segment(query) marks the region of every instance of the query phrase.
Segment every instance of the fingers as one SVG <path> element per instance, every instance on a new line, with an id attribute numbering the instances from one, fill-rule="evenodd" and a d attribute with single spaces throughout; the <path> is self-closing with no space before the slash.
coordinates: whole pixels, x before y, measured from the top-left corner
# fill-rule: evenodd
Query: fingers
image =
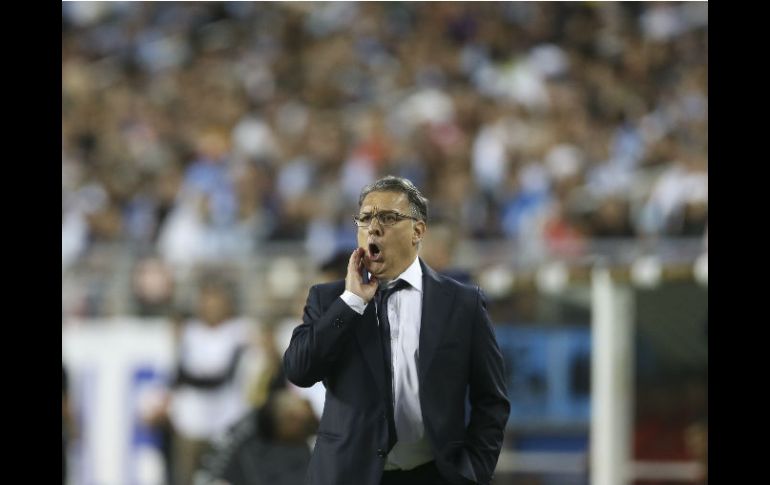
<path id="1" fill-rule="evenodd" d="M 361 285 L 364 283 L 361 274 L 364 264 L 363 257 L 364 252 L 363 248 L 356 248 L 352 253 L 350 257 L 347 270 L 348 278 L 351 284 Z"/>
<path id="2" fill-rule="evenodd" d="M 366 253 L 365 249 L 359 247 L 353 251 L 349 259 L 346 280 L 345 278 L 346 289 L 363 298 L 366 302 L 370 301 L 378 286 L 378 280 L 374 275 L 370 275 L 367 282 L 363 276 L 363 271 L 365 271 L 366 265 L 365 255 Z"/>
<path id="3" fill-rule="evenodd" d="M 359 262 L 359 258 L 357 254 L 358 253 L 357 249 L 352 252 L 350 257 L 349 260 L 347 271 L 349 274 L 355 271 L 358 266 Z"/>

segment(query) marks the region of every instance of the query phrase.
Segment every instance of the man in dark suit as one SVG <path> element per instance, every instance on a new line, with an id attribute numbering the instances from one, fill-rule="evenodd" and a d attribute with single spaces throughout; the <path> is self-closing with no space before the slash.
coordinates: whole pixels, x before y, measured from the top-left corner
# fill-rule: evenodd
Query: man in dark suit
<path id="1" fill-rule="evenodd" d="M 409 180 L 388 176 L 364 188 L 359 199 L 359 213 L 356 217 L 358 247 L 350 256 L 345 280 L 311 287 L 304 312 L 303 321 L 294 331 L 283 361 L 289 381 L 307 388 L 322 379 L 326 389 L 326 400 L 306 483 L 313 485 L 372 485 L 489 484 L 496 465 L 510 408 L 505 392 L 503 361 L 480 290 L 439 275 L 418 258 L 418 250 L 427 227 L 427 200 Z M 466 395 L 471 409 L 466 418 Z"/>

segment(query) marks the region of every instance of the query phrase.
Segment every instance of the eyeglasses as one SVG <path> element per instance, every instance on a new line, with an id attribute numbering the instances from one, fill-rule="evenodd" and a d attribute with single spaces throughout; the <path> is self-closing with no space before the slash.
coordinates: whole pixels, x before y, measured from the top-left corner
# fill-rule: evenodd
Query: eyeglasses
<path id="1" fill-rule="evenodd" d="M 381 211 L 375 214 L 367 213 L 363 213 L 353 217 L 355 224 L 359 227 L 369 227 L 374 217 L 376 218 L 381 226 L 392 226 L 401 220 L 406 219 L 411 219 L 417 221 L 420 219 L 411 216 L 405 215 L 395 211 Z"/>

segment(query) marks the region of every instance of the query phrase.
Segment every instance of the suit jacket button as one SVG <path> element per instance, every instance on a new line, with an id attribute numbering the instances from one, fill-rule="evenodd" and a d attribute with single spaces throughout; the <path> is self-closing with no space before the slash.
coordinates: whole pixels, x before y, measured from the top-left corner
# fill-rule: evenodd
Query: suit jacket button
<path id="1" fill-rule="evenodd" d="M 380 457 L 385 457 L 386 455 L 385 451 L 382 449 L 378 449 L 377 452 L 377 456 Z"/>

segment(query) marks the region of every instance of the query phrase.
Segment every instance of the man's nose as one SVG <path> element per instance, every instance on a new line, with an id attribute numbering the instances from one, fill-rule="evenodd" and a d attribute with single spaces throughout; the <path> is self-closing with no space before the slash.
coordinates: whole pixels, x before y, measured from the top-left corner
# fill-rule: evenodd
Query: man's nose
<path id="1" fill-rule="evenodd" d="M 379 236 L 382 234 L 382 227 L 379 221 L 376 217 L 373 217 L 368 230 L 369 234 Z"/>

